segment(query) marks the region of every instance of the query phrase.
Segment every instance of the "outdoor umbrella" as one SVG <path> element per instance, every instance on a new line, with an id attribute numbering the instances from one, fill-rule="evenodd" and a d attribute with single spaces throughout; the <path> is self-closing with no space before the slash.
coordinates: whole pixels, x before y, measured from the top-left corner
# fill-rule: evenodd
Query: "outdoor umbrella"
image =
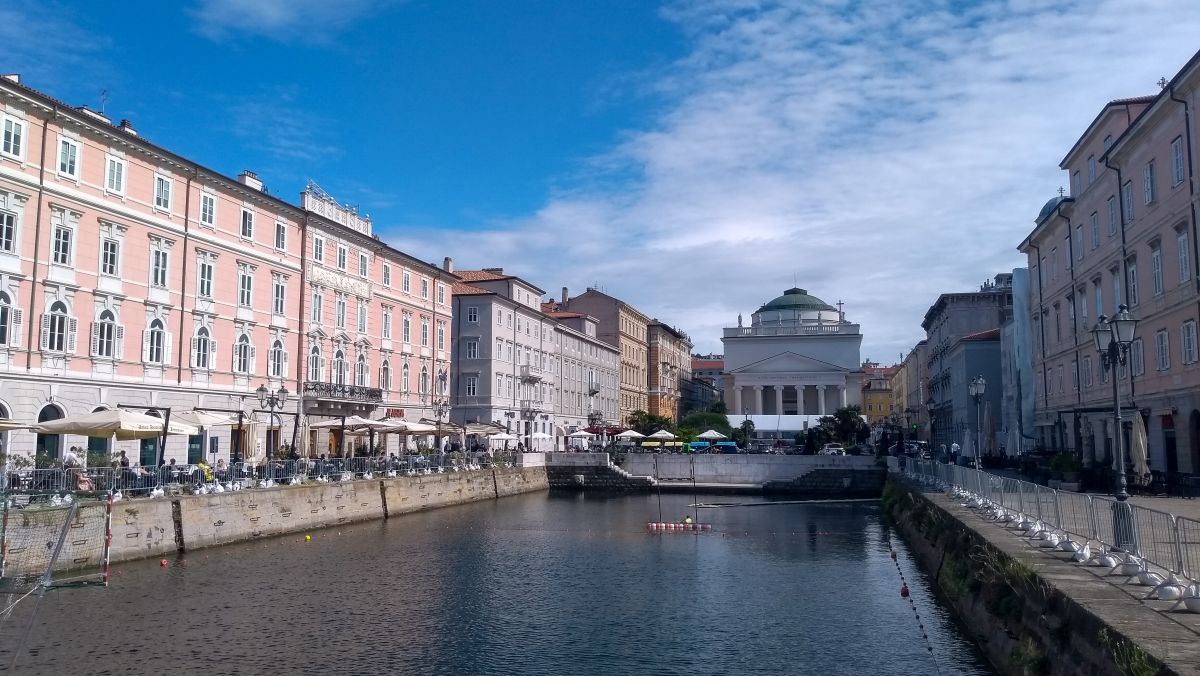
<path id="1" fill-rule="evenodd" d="M 237 425 L 237 416 L 223 413 L 217 414 L 194 410 L 191 411 L 172 412 L 172 422 L 177 421 L 182 423 L 199 427 L 208 427 L 228 425 Z"/>
<path id="2" fill-rule="evenodd" d="M 698 439 L 709 440 L 719 440 L 728 438 L 726 436 L 712 429 L 710 429 L 696 436 Z"/>
<path id="3" fill-rule="evenodd" d="M 21 423 L 14 420 L 4 419 L 0 419 L 0 432 L 27 429 L 31 427 L 33 423 Z"/>
<path id="4" fill-rule="evenodd" d="M 675 435 L 665 430 L 660 430 L 647 437 L 652 439 L 671 440 L 675 439 Z"/>
<path id="5" fill-rule="evenodd" d="M 632 429 L 631 430 L 627 430 L 615 435 L 616 438 L 627 439 L 633 439 L 642 438 L 646 436 Z"/>
<path id="6" fill-rule="evenodd" d="M 152 438 L 162 436 L 164 427 L 164 419 L 124 409 L 108 409 L 91 413 L 44 422 L 30 427 L 33 431 L 43 434 L 75 434 L 84 436 L 105 438 L 114 437 L 120 441 Z M 167 434 L 176 435 L 193 435 L 199 433 L 196 427 L 171 420 L 167 429 Z"/>
<path id="7" fill-rule="evenodd" d="M 579 430 L 568 435 L 568 437 L 576 439 L 584 439 L 594 437 L 595 435 L 584 430 Z"/>
<path id="8" fill-rule="evenodd" d="M 1147 459 L 1147 433 L 1141 415 L 1137 413 L 1133 415 L 1130 445 L 1130 460 L 1132 465 L 1134 482 L 1137 485 L 1145 485 L 1149 482 L 1150 474 Z"/>
<path id="9" fill-rule="evenodd" d="M 498 434 L 490 435 L 489 439 L 496 441 L 512 441 L 517 439 L 518 437 L 508 433 L 500 433 Z"/>

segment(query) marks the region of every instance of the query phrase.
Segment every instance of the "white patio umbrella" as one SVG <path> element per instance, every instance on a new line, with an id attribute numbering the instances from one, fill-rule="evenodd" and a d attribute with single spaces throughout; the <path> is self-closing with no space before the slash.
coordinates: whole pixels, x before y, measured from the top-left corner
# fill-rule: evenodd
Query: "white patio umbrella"
<path id="1" fill-rule="evenodd" d="M 352 416 L 347 416 L 344 420 L 340 417 L 314 423 L 310 424 L 308 428 L 340 428 L 344 425 L 347 430 L 363 428 L 369 428 L 379 422 L 364 418 L 360 416 L 354 415 Z"/>
<path id="2" fill-rule="evenodd" d="M 34 424 L 32 423 L 22 423 L 14 420 L 4 419 L 0 419 L 0 432 L 28 429 Z"/>
<path id="3" fill-rule="evenodd" d="M 593 438 L 595 435 L 586 431 L 581 429 L 568 435 L 570 437 L 568 438 L 579 439 Z"/>
<path id="4" fill-rule="evenodd" d="M 1135 412 L 1133 416 L 1130 446 L 1130 457 L 1133 473 L 1133 478 L 1135 485 L 1145 485 L 1149 483 L 1150 473 L 1147 458 L 1147 447 L 1148 443 L 1147 434 L 1141 414 Z"/>
<path id="5" fill-rule="evenodd" d="M 631 439 L 644 438 L 644 435 L 634 430 L 630 429 L 622 432 L 615 435 L 614 434 L 615 438 L 627 439 Z"/>
<path id="6" fill-rule="evenodd" d="M 715 440 L 726 439 L 727 437 L 721 433 L 716 431 L 712 429 L 710 429 L 696 436 L 698 439 L 709 440 Z"/>
<path id="7" fill-rule="evenodd" d="M 108 409 L 87 414 L 59 419 L 30 426 L 31 430 L 43 434 L 75 434 L 84 436 L 105 438 L 114 437 L 118 440 L 129 440 L 153 438 L 163 435 L 164 419 L 124 409 Z M 167 428 L 167 435 L 196 435 L 199 430 L 194 426 L 171 420 Z"/>
<path id="8" fill-rule="evenodd" d="M 178 421 L 182 423 L 199 427 L 208 427 L 230 425 L 237 425 L 237 416 L 224 413 L 219 414 L 202 411 L 191 410 L 189 411 L 173 412 L 171 417 L 172 421 Z"/>
<path id="9" fill-rule="evenodd" d="M 490 440 L 499 441 L 513 441 L 519 438 L 509 433 L 500 433 L 498 434 L 490 435 L 489 438 Z"/>
<path id="10" fill-rule="evenodd" d="M 669 432 L 665 430 L 660 430 L 648 436 L 648 438 L 654 439 L 665 440 L 672 440 L 676 438 L 675 435 Z"/>

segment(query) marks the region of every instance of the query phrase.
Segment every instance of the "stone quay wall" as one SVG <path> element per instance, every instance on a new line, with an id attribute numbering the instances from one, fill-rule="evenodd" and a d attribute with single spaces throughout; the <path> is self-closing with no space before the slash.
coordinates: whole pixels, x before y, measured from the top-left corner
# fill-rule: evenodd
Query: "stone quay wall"
<path id="1" fill-rule="evenodd" d="M 819 468 L 811 470 L 805 474 L 789 481 L 769 481 L 763 484 L 763 493 L 768 494 L 802 495 L 814 498 L 877 498 L 881 495 L 887 476 L 886 469 L 873 467 L 847 469 L 841 468 Z"/>
<path id="2" fill-rule="evenodd" d="M 908 544 L 918 563 L 933 579 L 935 590 L 958 616 L 1000 675 L 1046 674 L 1056 676 L 1117 676 L 1123 674 L 1200 674 L 1200 642 L 1195 629 L 1167 609 L 1170 603 L 1144 600 L 1147 588 L 1124 584 L 1125 577 L 1104 575 L 1108 570 L 1074 564 L 1067 553 L 1036 548 L 1000 525 L 986 520 L 944 493 L 924 493 L 899 480 L 888 480 L 882 501 L 883 509 Z"/>
<path id="3" fill-rule="evenodd" d="M 579 490 L 584 489 L 617 492 L 633 492 L 649 490 L 656 485 L 653 479 L 646 476 L 638 476 L 612 464 L 608 453 L 547 453 L 546 458 L 546 471 L 550 488 Z"/>
<path id="4" fill-rule="evenodd" d="M 816 469 L 874 469 L 876 460 L 873 456 L 831 456 L 809 455 L 741 454 L 668 454 L 628 453 L 621 466 L 632 475 L 651 476 L 664 480 L 692 480 L 693 462 L 695 470 L 695 479 L 698 483 L 762 485 L 774 481 L 790 481 Z"/>

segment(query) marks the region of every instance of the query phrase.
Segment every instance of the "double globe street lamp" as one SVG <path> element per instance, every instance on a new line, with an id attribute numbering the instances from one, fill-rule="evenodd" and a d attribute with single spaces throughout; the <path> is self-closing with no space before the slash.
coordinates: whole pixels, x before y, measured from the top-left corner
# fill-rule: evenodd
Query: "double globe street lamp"
<path id="1" fill-rule="evenodd" d="M 271 425 L 274 425 L 276 420 L 275 410 L 283 408 L 287 400 L 289 393 L 286 387 L 281 386 L 278 390 L 273 391 L 269 390 L 265 384 L 261 384 L 256 391 L 261 407 L 269 410 L 270 420 Z M 269 453 L 274 454 L 276 449 L 269 449 Z M 277 430 L 282 430 L 281 420 Z"/>
<path id="2" fill-rule="evenodd" d="M 968 391 L 975 404 L 976 412 L 976 428 L 975 467 L 976 471 L 980 469 L 980 458 L 982 450 L 982 431 L 981 404 L 986 388 L 986 381 L 982 375 L 978 375 L 968 384 Z"/>
<path id="3" fill-rule="evenodd" d="M 1116 488 L 1114 492 L 1113 515 L 1114 531 L 1117 547 L 1125 551 L 1136 551 L 1137 547 L 1131 509 L 1127 502 L 1128 496 L 1125 468 L 1122 420 L 1116 369 L 1117 365 L 1125 366 L 1134 337 L 1138 321 L 1129 312 L 1124 304 L 1118 306 L 1118 313 L 1111 318 L 1101 315 L 1091 332 L 1104 370 L 1112 372 L 1111 376 L 1113 398 L 1114 442 L 1116 453 Z"/>

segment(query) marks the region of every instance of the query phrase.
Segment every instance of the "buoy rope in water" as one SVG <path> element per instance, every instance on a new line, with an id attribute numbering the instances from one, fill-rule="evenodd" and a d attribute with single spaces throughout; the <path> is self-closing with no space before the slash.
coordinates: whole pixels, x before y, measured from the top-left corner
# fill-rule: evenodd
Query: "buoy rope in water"
<path id="1" fill-rule="evenodd" d="M 937 673 L 941 676 L 940 666 L 936 658 L 932 644 L 911 594 L 902 569 L 898 561 L 896 550 L 891 545 L 890 537 L 885 533 L 884 540 L 902 583 L 900 591 L 901 598 L 908 602 L 912 611 L 926 645 L 928 653 Z"/>

